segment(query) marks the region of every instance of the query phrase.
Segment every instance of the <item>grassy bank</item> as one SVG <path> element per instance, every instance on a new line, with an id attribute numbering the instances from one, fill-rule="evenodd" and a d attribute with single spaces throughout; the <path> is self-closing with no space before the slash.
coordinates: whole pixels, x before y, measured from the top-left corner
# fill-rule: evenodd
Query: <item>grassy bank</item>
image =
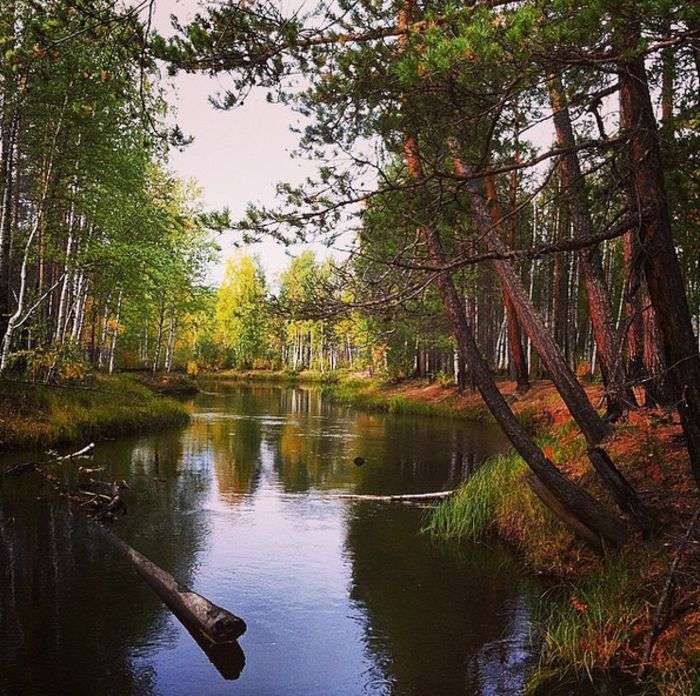
<path id="1" fill-rule="evenodd" d="M 656 538 L 645 542 L 635 535 L 621 554 L 601 559 L 584 546 L 544 507 L 523 480 L 526 464 L 514 452 L 486 461 L 456 495 L 438 507 L 427 526 L 439 538 L 476 541 L 495 535 L 514 546 L 532 568 L 551 577 L 555 583 L 542 601 L 536 621 L 543 644 L 540 663 L 530 682 L 533 693 L 554 693 L 554 684 L 618 673 L 635 684 L 628 693 L 660 693 L 678 696 L 700 693 L 700 606 L 698 548 L 694 544 L 682 557 L 674 581 L 673 603 L 652 651 L 646 675 L 638 684 L 635 679 L 646 652 L 654 614 L 681 537 L 700 501 L 688 471 L 687 454 L 678 435 L 679 427 L 653 412 L 641 412 L 619 426 L 606 447 L 620 469 L 636 487 L 660 524 Z M 540 444 L 558 467 L 601 499 L 607 499 L 588 463 L 584 443 L 568 421 L 539 436 Z"/>
<path id="2" fill-rule="evenodd" d="M 3 381 L 0 396 L 0 449 L 45 448 L 79 441 L 111 438 L 127 434 L 146 431 L 188 423 L 189 416 L 184 406 L 171 399 L 160 396 L 128 375 L 98 376 L 91 379 L 89 384 L 78 386 L 49 386 L 38 384 L 15 384 Z"/>

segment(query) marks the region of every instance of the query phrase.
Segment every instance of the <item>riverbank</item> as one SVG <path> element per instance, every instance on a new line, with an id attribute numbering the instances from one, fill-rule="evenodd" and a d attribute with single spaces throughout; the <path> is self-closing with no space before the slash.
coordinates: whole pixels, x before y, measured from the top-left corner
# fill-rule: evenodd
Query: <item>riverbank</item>
<path id="1" fill-rule="evenodd" d="M 305 384 L 331 384 L 338 383 L 347 378 L 348 373 L 339 371 L 323 372 L 312 370 L 297 371 L 285 370 L 238 370 L 228 369 L 202 375 L 203 376 L 220 380 L 243 381 L 256 381 L 276 383 Z"/>
<path id="2" fill-rule="evenodd" d="M 514 546 L 533 570 L 555 579 L 555 586 L 542 604 L 537 625 L 543 641 L 542 659 L 530 682 L 534 693 L 550 693 L 556 684 L 592 675 L 602 677 L 614 673 L 631 686 L 624 693 L 661 693 L 676 696 L 700 693 L 700 553 L 696 541 L 678 556 L 681 541 L 700 503 L 697 489 L 689 473 L 688 457 L 678 420 L 658 411 L 644 409 L 629 416 L 604 445 L 614 462 L 639 493 L 659 524 L 655 538 L 644 541 L 634 534 L 620 554 L 603 559 L 581 544 L 541 503 L 524 481 L 525 463 L 513 452 L 485 462 L 452 498 L 439 506 L 427 525 L 436 537 L 466 541 L 483 541 L 494 535 Z M 535 400 L 542 410 L 538 419 L 538 440 L 549 458 L 570 478 L 616 509 L 588 463 L 585 444 L 550 385 L 537 385 L 525 401 Z M 672 579 L 674 594 L 654 627 L 655 615 L 677 554 L 678 565 Z M 643 663 L 645 676 L 636 682 Z M 649 655 L 649 637 L 658 633 L 653 640 Z"/>
<path id="3" fill-rule="evenodd" d="M 79 441 L 109 439 L 119 436 L 185 424 L 190 420 L 186 408 L 175 400 L 161 396 L 129 375 L 96 375 L 87 383 L 79 385 L 47 385 L 32 383 L 3 382 L 0 397 L 0 450 L 28 448 L 48 448 Z"/>
<path id="4" fill-rule="evenodd" d="M 496 536 L 514 547 L 533 571 L 552 579 L 552 588 L 541 603 L 536 628 L 542 639 L 542 657 L 529 686 L 534 694 L 567 693 L 567 683 L 615 675 L 616 685 L 625 684 L 627 694 L 659 693 L 677 696 L 700 693 L 700 571 L 700 550 L 695 542 L 680 556 L 673 582 L 674 593 L 658 631 L 653 628 L 654 616 L 681 540 L 700 501 L 696 487 L 689 474 L 688 459 L 677 417 L 643 408 L 618 425 L 605 446 L 620 470 L 629 479 L 652 511 L 659 525 L 656 537 L 647 542 L 634 535 L 621 553 L 604 560 L 578 541 L 541 503 L 524 481 L 525 463 L 513 452 L 485 462 L 455 496 L 439 506 L 427 524 L 434 537 L 455 540 L 485 541 Z M 477 393 L 458 394 L 455 386 L 414 380 L 387 384 L 356 375 L 328 376 L 322 389 L 326 397 L 361 409 L 487 421 L 493 420 Z M 567 409 L 550 383 L 538 381 L 523 397 L 516 394 L 514 383 L 505 381 L 498 384 L 518 416 L 532 428 L 549 458 L 565 473 L 615 509 L 590 468 L 584 442 L 571 422 Z M 594 404 L 601 404 L 601 386 L 590 383 L 586 388 Z M 247 373 L 244 379 L 259 380 L 262 373 Z M 637 682 L 640 665 L 645 662 L 645 676 Z M 263 373 L 265 381 L 280 381 L 271 373 Z M 649 636 L 658 633 L 649 656 Z"/>
<path id="5" fill-rule="evenodd" d="M 380 411 L 398 414 L 407 414 L 461 419 L 489 423 L 496 423 L 477 392 L 458 393 L 455 387 L 425 380 L 408 380 L 400 382 L 388 382 L 354 372 L 282 371 L 245 371 L 225 370 L 208 376 L 227 380 L 295 384 L 321 385 L 323 396 L 334 402 L 346 404 L 365 411 Z M 538 416 L 538 407 L 530 400 L 520 399 L 515 392 L 515 385 L 504 380 L 500 385 L 519 418 L 528 425 L 534 424 Z"/>

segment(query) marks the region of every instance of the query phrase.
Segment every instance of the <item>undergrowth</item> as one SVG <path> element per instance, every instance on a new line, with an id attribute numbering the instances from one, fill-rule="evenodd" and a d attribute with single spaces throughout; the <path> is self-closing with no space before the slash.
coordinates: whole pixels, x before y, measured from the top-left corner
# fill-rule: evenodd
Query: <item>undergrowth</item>
<path id="1" fill-rule="evenodd" d="M 645 611 L 644 593 L 640 574 L 636 570 L 638 559 L 633 562 L 623 556 L 605 562 L 603 567 L 580 580 L 559 585 L 546 594 L 539 606 L 536 622 L 542 629 L 543 647 L 539 666 L 532 678 L 533 683 L 556 674 L 560 681 L 572 676 L 579 682 L 583 677 L 593 681 L 595 674 L 619 666 L 620 657 L 629 641 L 641 639 L 639 622 Z"/>

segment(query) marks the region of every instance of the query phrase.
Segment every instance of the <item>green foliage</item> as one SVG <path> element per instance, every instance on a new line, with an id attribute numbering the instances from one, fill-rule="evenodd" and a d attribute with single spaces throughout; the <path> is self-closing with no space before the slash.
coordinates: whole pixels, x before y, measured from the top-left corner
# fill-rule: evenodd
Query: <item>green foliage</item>
<path id="1" fill-rule="evenodd" d="M 233 366 L 246 369 L 252 367 L 257 358 L 265 358 L 268 352 L 268 339 L 267 334 L 269 322 L 267 312 L 267 294 L 264 276 L 258 261 L 249 255 L 240 254 L 230 259 L 227 263 L 224 279 L 218 290 L 215 312 L 215 335 L 226 356 L 224 363 L 227 367 Z"/>

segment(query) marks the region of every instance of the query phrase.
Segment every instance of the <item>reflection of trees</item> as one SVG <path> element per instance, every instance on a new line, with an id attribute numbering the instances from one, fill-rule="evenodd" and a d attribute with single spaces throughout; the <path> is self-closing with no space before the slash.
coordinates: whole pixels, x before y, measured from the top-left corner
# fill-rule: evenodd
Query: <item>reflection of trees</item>
<path id="1" fill-rule="evenodd" d="M 211 422 L 210 431 L 211 454 L 213 461 L 218 489 L 221 497 L 230 503 L 237 501 L 237 494 L 252 492 L 257 485 L 260 473 L 260 448 L 262 440 L 262 429 L 259 421 L 251 418 L 222 419 Z"/>
<path id="2" fill-rule="evenodd" d="M 415 509 L 356 503 L 348 515 L 347 551 L 352 560 L 352 597 L 364 608 L 367 618 L 366 647 L 394 694 L 509 694 L 522 692 L 527 655 L 526 609 L 516 601 L 518 592 L 512 566 L 506 565 L 508 556 L 484 547 L 472 547 L 466 559 L 455 552 L 434 546 L 428 538 L 418 534 L 421 513 Z"/>
<path id="3" fill-rule="evenodd" d="M 46 492 L 39 481 L 29 477 L 9 482 L 0 493 L 0 659 L 4 666 L 0 676 L 0 693 L 120 693 L 149 693 L 152 689 L 152 675 L 148 668 L 136 670 L 132 660 L 139 647 L 161 639 L 169 615 L 155 595 L 81 515 L 72 513 L 62 500 L 35 500 L 36 494 Z M 207 524 L 202 516 L 182 512 L 199 508 L 208 486 L 195 474 L 177 472 L 183 457 L 182 433 L 171 433 L 98 445 L 96 462 L 107 465 L 103 478 L 129 480 L 128 515 L 115 524 L 115 530 L 130 544 L 185 583 L 192 583 L 193 573 L 207 534 Z"/>
<path id="4" fill-rule="evenodd" d="M 263 430 L 260 419 L 265 412 L 256 391 L 249 387 L 242 386 L 236 390 L 223 390 L 220 396 L 202 396 L 199 400 L 200 414 L 195 418 L 188 431 L 189 439 L 201 447 L 200 461 L 213 464 L 218 490 L 221 498 L 231 505 L 240 501 L 239 494 L 251 494 L 258 485 L 260 474 L 260 448 L 263 436 Z"/>
<path id="5" fill-rule="evenodd" d="M 427 491 L 456 486 L 485 458 L 500 450 L 503 445 L 503 436 L 496 428 L 462 421 L 416 416 L 353 412 L 345 407 L 331 405 L 321 399 L 319 392 L 312 389 L 294 388 L 278 391 L 274 401 L 279 404 L 278 414 L 291 415 L 279 425 L 279 434 L 272 438 L 274 465 L 286 492 L 306 491 L 312 488 L 329 489 L 353 486 L 358 493 L 398 493 Z M 366 460 L 366 465 L 358 468 L 352 462 L 358 455 Z"/>
<path id="6" fill-rule="evenodd" d="M 354 439 L 347 458 L 362 456 L 368 464 L 357 471 L 356 480 L 358 493 L 402 493 L 438 490 L 455 486 L 468 477 L 475 466 L 502 447 L 502 435 L 494 428 L 452 420 L 414 416 L 394 416 L 382 414 L 360 414 L 355 415 L 353 426 Z"/>

